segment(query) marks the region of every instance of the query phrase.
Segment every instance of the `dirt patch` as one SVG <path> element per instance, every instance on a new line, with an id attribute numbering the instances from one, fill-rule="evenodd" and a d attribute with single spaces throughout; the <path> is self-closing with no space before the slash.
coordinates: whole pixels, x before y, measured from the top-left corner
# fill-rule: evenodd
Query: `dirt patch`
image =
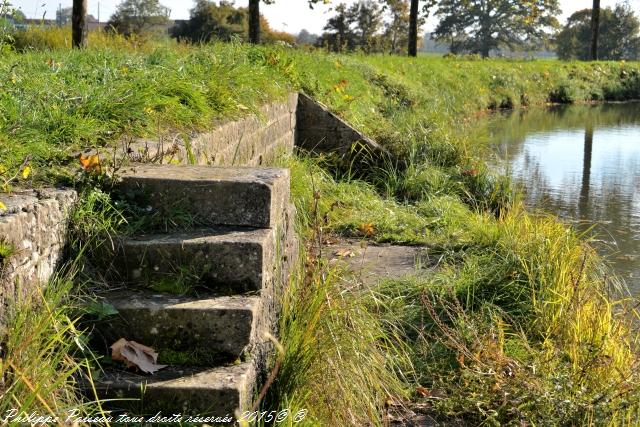
<path id="1" fill-rule="evenodd" d="M 429 255 L 427 249 L 423 247 L 392 245 L 379 245 L 364 241 L 348 240 L 342 240 L 325 245 L 324 249 L 326 258 L 333 264 L 341 264 L 346 266 L 360 282 L 366 285 L 373 285 L 382 279 L 403 277 L 409 275 L 419 275 L 428 274 L 437 265 L 437 259 Z"/>

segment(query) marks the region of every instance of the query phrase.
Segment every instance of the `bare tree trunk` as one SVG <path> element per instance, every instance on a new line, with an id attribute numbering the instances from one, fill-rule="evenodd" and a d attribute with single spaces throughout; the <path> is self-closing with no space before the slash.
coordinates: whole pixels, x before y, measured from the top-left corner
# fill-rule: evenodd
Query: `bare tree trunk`
<path id="1" fill-rule="evenodd" d="M 255 44 L 260 44 L 260 15 L 259 6 L 260 0 L 249 0 L 249 42 Z"/>
<path id="2" fill-rule="evenodd" d="M 600 0 L 593 0 L 593 4 L 591 22 L 591 60 L 598 60 L 598 42 L 599 38 L 600 16 Z"/>
<path id="3" fill-rule="evenodd" d="M 586 219 L 588 215 L 587 214 L 589 207 L 590 183 L 592 159 L 593 141 L 593 135 L 594 133 L 593 124 L 589 122 L 585 131 L 583 160 L 582 181 L 579 203 L 578 205 L 579 211 L 580 219 Z"/>
<path id="4" fill-rule="evenodd" d="M 413 57 L 417 57 L 418 31 L 418 24 L 419 4 L 419 0 L 411 0 L 410 15 L 410 21 L 408 43 L 409 43 L 408 50 L 408 55 Z"/>
<path id="5" fill-rule="evenodd" d="M 83 48 L 87 46 L 86 22 L 87 8 L 87 0 L 73 0 L 72 15 L 72 44 L 74 48 Z"/>

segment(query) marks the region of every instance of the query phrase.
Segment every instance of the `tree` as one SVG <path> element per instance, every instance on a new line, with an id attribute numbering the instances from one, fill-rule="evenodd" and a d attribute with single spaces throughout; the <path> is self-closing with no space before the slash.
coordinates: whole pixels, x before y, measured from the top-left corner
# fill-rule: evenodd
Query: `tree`
<path id="1" fill-rule="evenodd" d="M 236 39 L 246 40 L 249 32 L 249 13 L 248 8 L 236 8 L 232 1 L 222 0 L 218 3 L 205 0 L 198 0 L 195 6 L 190 12 L 190 20 L 178 22 L 171 30 L 171 36 L 183 40 L 197 43 L 218 40 L 227 42 Z M 295 43 L 295 37 L 291 34 L 272 30 L 267 20 L 260 16 L 260 32 L 264 35 L 263 41 L 269 43 L 280 41 L 291 44 Z"/>
<path id="2" fill-rule="evenodd" d="M 388 18 L 385 25 L 384 39 L 388 45 L 390 53 L 400 54 L 408 44 L 409 23 L 410 21 L 409 6 L 407 0 L 385 0 L 384 9 L 388 11 Z"/>
<path id="3" fill-rule="evenodd" d="M 601 9 L 599 21 L 599 40 L 595 57 L 604 60 L 619 60 L 623 59 L 632 60 L 640 58 L 640 21 L 628 4 L 618 4 L 615 9 L 607 8 Z M 556 52 L 559 58 L 565 60 L 575 59 L 584 60 L 591 60 L 594 56 L 592 50 L 592 10 L 586 9 L 575 12 L 569 17 L 566 24 L 558 35 L 556 41 Z"/>
<path id="4" fill-rule="evenodd" d="M 153 26 L 165 24 L 169 21 L 170 10 L 166 7 L 160 4 L 158 0 L 125 0 L 117 7 L 116 11 L 108 21 L 106 29 L 111 31 L 115 31 L 128 37 L 132 35 L 139 35 L 153 27 Z"/>
<path id="5" fill-rule="evenodd" d="M 436 14 L 441 19 L 434 33 L 436 40 L 450 43 L 453 49 L 475 53 L 487 58 L 492 50 L 504 48 L 515 50 L 525 46 L 539 44 L 549 38 L 549 30 L 553 30 L 559 26 L 556 15 L 560 13 L 558 0 L 441 0 Z"/>
<path id="6" fill-rule="evenodd" d="M 87 0 L 73 0 L 72 13 L 72 46 L 75 48 L 82 48 L 86 47 L 87 43 L 86 21 L 87 9 Z"/>
<path id="7" fill-rule="evenodd" d="M 336 6 L 334 10 L 336 14 L 327 21 L 324 28 L 324 33 L 318 40 L 318 44 L 326 46 L 328 50 L 336 52 L 342 52 L 346 50 L 354 50 L 356 46 L 356 35 L 352 28 L 354 21 L 354 17 L 351 9 L 347 7 L 345 3 L 341 3 Z"/>
<path id="8" fill-rule="evenodd" d="M 302 29 L 299 33 L 296 38 L 296 43 L 300 45 L 313 45 L 317 42 L 318 38 L 317 34 L 313 34 L 306 30 L 307 29 Z"/>
<path id="9" fill-rule="evenodd" d="M 239 8 L 235 8 L 232 2 L 222 0 L 218 4 L 205 0 L 198 0 L 195 6 L 190 12 L 190 20 L 177 24 L 171 31 L 171 35 L 176 38 L 193 42 L 208 42 L 213 39 L 224 41 L 230 41 L 234 38 L 243 38 L 248 29 L 248 22 L 246 9 Z"/>
<path id="10" fill-rule="evenodd" d="M 361 0 L 350 8 L 350 12 L 352 20 L 356 27 L 357 38 L 356 43 L 362 50 L 368 53 L 378 50 L 376 36 L 382 27 L 383 22 L 382 17 L 383 12 L 378 4 L 371 0 Z"/>
<path id="11" fill-rule="evenodd" d="M 600 0 L 593 0 L 592 14 L 591 19 L 591 59 L 595 61 L 598 59 L 598 44 L 600 24 Z"/>
<path id="12" fill-rule="evenodd" d="M 408 55 L 415 57 L 417 56 L 419 28 L 423 23 L 419 15 L 419 6 L 420 0 L 411 0 L 409 23 L 408 46 Z M 428 17 L 430 9 L 436 4 L 436 0 L 426 0 L 426 1 L 423 7 L 424 18 Z"/>

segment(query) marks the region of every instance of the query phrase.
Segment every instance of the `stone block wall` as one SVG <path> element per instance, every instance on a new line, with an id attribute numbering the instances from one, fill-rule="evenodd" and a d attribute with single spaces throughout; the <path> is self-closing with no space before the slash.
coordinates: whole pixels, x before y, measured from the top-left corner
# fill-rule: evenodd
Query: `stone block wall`
<path id="1" fill-rule="evenodd" d="M 262 106 L 258 115 L 254 115 L 235 121 L 223 122 L 213 131 L 189 136 L 189 140 L 182 135 L 175 135 L 173 139 L 161 141 L 139 141 L 124 144 L 119 149 L 120 153 L 133 162 L 140 162 L 186 164 L 220 166 L 270 166 L 280 154 L 291 152 L 295 143 L 296 113 L 299 94 L 291 93 L 285 103 L 273 103 Z"/>
<path id="2" fill-rule="evenodd" d="M 69 214 L 77 198 L 76 192 L 72 190 L 62 190 L 51 189 L 47 190 L 18 192 L 0 195 L 2 202 L 9 208 L 0 215 L 0 244 L 9 251 L 9 255 L 0 261 L 0 333 L 6 325 L 6 313 L 12 303 L 22 297 L 42 283 L 49 281 L 61 260 L 66 239 Z"/>

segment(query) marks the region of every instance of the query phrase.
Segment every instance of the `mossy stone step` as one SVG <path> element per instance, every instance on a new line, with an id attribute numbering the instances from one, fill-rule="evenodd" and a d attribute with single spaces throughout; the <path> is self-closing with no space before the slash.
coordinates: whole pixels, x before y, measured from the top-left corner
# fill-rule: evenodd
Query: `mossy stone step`
<path id="1" fill-rule="evenodd" d="M 120 338 L 126 338 L 154 348 L 159 352 L 161 362 L 174 363 L 166 358 L 181 352 L 188 356 L 189 364 L 196 365 L 200 359 L 210 367 L 220 363 L 228 363 L 237 360 L 245 350 L 250 351 L 257 338 L 261 305 L 260 296 L 199 297 L 179 296 L 140 291 L 126 291 L 108 292 L 103 298 L 119 312 L 96 324 L 95 340 L 100 336 L 104 347 L 102 352 L 108 353 L 108 347 Z"/>
<path id="2" fill-rule="evenodd" d="M 236 410 L 244 411 L 249 410 L 256 382 L 256 373 L 254 364 L 250 361 L 240 364 L 214 368 L 168 367 L 151 376 L 122 371 L 109 370 L 95 382 L 96 391 L 101 398 L 109 399 L 104 405 L 110 409 L 124 409 L 137 416 L 153 416 L 160 410 L 166 417 L 180 412 L 183 416 L 191 416 L 195 415 L 223 417 L 227 415 L 233 417 Z"/>
<path id="3" fill-rule="evenodd" d="M 113 264 L 107 268 L 107 276 L 111 281 L 118 282 L 139 283 L 158 286 L 161 282 L 170 287 L 172 282 L 181 287 L 196 285 L 204 286 L 211 290 L 226 294 L 258 291 L 262 289 L 265 278 L 274 267 L 275 261 L 275 239 L 273 230 L 266 229 L 218 227 L 166 234 L 158 234 L 119 238 L 115 240 L 115 253 L 107 258 Z"/>
<path id="4" fill-rule="evenodd" d="M 214 225 L 248 226 L 262 228 L 270 228 L 276 226 L 289 199 L 289 173 L 288 169 L 272 168 L 254 168 L 160 165 L 141 165 L 124 169 L 118 172 L 119 179 L 118 190 L 121 195 L 132 202 L 166 218 L 178 215 L 191 216 L 190 221 L 207 226 Z"/>

